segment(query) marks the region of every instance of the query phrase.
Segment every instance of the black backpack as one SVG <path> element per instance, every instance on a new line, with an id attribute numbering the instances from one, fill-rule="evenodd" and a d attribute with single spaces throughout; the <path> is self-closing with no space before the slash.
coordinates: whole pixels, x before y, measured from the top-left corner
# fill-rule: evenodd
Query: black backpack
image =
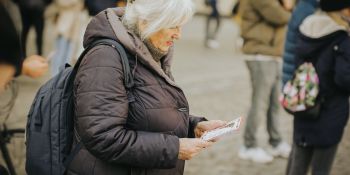
<path id="1" fill-rule="evenodd" d="M 124 74 L 124 84 L 128 90 L 133 86 L 133 80 L 131 74 L 127 55 L 123 47 L 116 41 L 109 39 L 101 39 L 94 42 L 82 52 L 74 68 L 67 65 L 65 69 L 46 83 L 39 89 L 33 102 L 29 114 L 26 129 L 26 171 L 28 175 L 61 175 L 65 174 L 66 169 L 75 155 L 80 149 L 82 144 L 81 142 L 72 150 L 73 137 L 77 134 L 74 130 L 74 110 L 73 87 L 74 80 L 81 62 L 85 55 L 89 50 L 98 45 L 107 45 L 115 48 L 120 55 L 122 62 Z"/>

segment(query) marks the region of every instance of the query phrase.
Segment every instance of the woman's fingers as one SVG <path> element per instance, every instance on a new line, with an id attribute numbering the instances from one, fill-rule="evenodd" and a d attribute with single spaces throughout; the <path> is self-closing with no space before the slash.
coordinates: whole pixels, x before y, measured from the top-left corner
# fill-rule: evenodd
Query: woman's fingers
<path id="1" fill-rule="evenodd" d="M 198 140 L 197 144 L 198 142 L 197 146 L 201 148 L 207 148 L 213 145 L 215 143 L 211 142 L 205 141 L 201 139 L 196 139 Z"/>
<path id="2" fill-rule="evenodd" d="M 192 139 L 186 138 L 181 138 L 180 141 L 180 145 L 178 158 L 182 160 L 189 160 L 191 159 L 198 154 L 204 149 L 209 147 L 214 144 L 213 142 L 209 142 L 196 138 Z"/>

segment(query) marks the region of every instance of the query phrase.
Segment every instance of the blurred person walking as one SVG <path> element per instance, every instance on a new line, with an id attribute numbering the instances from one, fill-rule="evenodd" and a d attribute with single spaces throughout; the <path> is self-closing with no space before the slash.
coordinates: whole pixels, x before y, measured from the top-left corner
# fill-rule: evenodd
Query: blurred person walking
<path id="1" fill-rule="evenodd" d="M 20 13 L 18 7 L 13 3 L 9 0 L 0 0 L 0 126 L 1 131 L 5 125 L 10 113 L 12 112 L 12 110 L 18 89 L 12 81 L 15 76 L 24 75 L 34 78 L 41 76 L 47 71 L 48 67 L 46 60 L 40 56 L 34 55 L 24 59 L 24 55 L 22 52 L 20 38 L 21 24 Z M 6 169 L 0 165 L 0 174 L 5 175 L 8 173 Z M 15 171 L 12 166 L 17 166 L 12 164 L 8 161 L 7 163 L 10 172 Z M 4 150 L 2 146 L 2 156 L 6 155 Z M 5 137 L 3 132 L 1 132 L 3 138 Z M 2 145 L 4 140 L 2 140 Z"/>
<path id="2" fill-rule="evenodd" d="M 250 160 L 261 163 L 267 163 L 272 161 L 274 156 L 279 156 L 287 158 L 290 152 L 290 146 L 286 142 L 282 141 L 278 126 L 279 109 L 280 109 L 278 98 L 280 90 L 280 83 L 281 73 L 280 62 L 282 54 L 286 24 L 287 24 L 290 17 L 290 11 L 294 5 L 290 0 L 284 1 L 282 5 L 278 0 L 245 0 L 240 2 L 240 12 L 242 16 L 242 21 L 241 30 L 244 41 L 243 48 L 243 52 L 249 55 L 249 59 L 246 60 L 246 64 L 250 72 L 253 92 L 252 95 L 251 107 L 246 122 L 246 126 L 244 134 L 244 146 L 240 149 L 238 154 L 240 158 Z M 269 142 L 271 146 L 270 154 L 258 146 L 256 138 L 256 132 L 260 122 L 263 117 L 267 117 L 267 129 L 269 136 Z"/>
<path id="3" fill-rule="evenodd" d="M 56 6 L 53 8 L 57 11 L 53 12 L 56 13 L 55 28 L 57 32 L 57 36 L 55 44 L 55 49 L 53 57 L 51 61 L 51 75 L 54 76 L 58 73 L 60 68 L 66 64 L 71 62 L 75 52 L 75 50 L 78 50 L 77 43 L 80 39 L 81 34 L 79 33 L 82 25 L 81 23 L 85 23 L 80 18 L 84 8 L 84 4 L 83 0 L 55 0 L 53 5 Z"/>
<path id="4" fill-rule="evenodd" d="M 297 52 L 295 48 L 296 48 L 296 43 L 297 41 L 300 37 L 299 27 L 303 20 L 308 16 L 314 13 L 316 10 L 318 6 L 318 0 L 300 0 L 293 11 L 291 18 L 288 24 L 288 30 L 286 36 L 285 46 L 283 56 L 283 61 L 282 72 L 283 70 L 282 81 L 283 85 L 285 85 L 287 81 L 292 79 L 295 69 L 295 56 Z"/>
<path id="5" fill-rule="evenodd" d="M 20 10 L 23 28 L 21 37 L 23 46 L 23 53 L 26 53 L 26 47 L 28 35 L 29 32 L 31 27 L 34 26 L 36 34 L 36 40 L 37 54 L 42 56 L 43 52 L 43 35 L 45 23 L 44 16 L 44 12 L 46 8 L 52 1 L 53 0 L 15 0 L 13 1 L 17 2 Z"/>
<path id="6" fill-rule="evenodd" d="M 18 7 L 9 0 L 0 0 L 0 92 L 4 90 L 6 86 L 14 77 L 22 74 L 35 78 L 42 76 L 46 72 L 48 68 L 46 60 L 42 57 L 37 55 L 30 56 L 25 59 L 24 54 L 21 48 L 22 45 L 20 40 L 21 24 L 21 19 Z"/>
<path id="7" fill-rule="evenodd" d="M 293 146 L 286 173 L 288 175 L 306 175 L 311 166 L 312 175 L 326 175 L 330 174 L 332 166 L 339 142 L 340 142 L 349 117 L 350 72 L 350 40 L 349 36 L 350 22 L 350 0 L 320 0 L 320 6 L 323 11 L 318 11 L 304 20 L 299 28 L 301 35 L 300 40 L 297 42 L 296 49 L 295 63 L 296 67 L 306 62 L 311 62 L 315 68 L 319 79 L 319 97 L 322 99 L 320 103 L 321 107 L 316 119 L 303 118 L 299 116 L 294 116 L 294 123 Z"/>
<path id="8" fill-rule="evenodd" d="M 216 49 L 220 47 L 220 45 L 218 41 L 217 40 L 217 36 L 220 26 L 221 21 L 220 16 L 220 14 L 217 6 L 218 4 L 217 0 L 205 0 L 206 5 L 210 7 L 211 9 L 211 13 L 207 16 L 205 32 L 205 46 L 209 48 Z M 212 25 L 213 23 L 214 21 L 214 25 Z"/>

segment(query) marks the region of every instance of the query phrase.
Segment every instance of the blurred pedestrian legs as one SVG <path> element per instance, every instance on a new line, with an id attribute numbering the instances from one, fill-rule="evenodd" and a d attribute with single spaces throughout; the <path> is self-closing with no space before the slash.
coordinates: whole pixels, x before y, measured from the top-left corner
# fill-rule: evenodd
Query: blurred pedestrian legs
<path id="1" fill-rule="evenodd" d="M 255 135 L 259 124 L 261 119 L 265 117 L 267 110 L 267 130 L 270 138 L 269 143 L 274 146 L 277 146 L 281 141 L 281 137 L 277 127 L 278 123 L 279 111 L 280 107 L 278 99 L 279 94 L 280 90 L 280 78 L 281 80 L 280 72 L 281 68 L 281 63 L 274 58 L 268 56 L 256 55 L 257 58 L 252 60 L 247 60 L 246 63 L 250 73 L 251 77 L 251 81 L 253 90 L 252 99 L 251 98 L 252 103 L 246 122 L 246 126 L 244 136 L 244 142 L 247 147 L 257 147 L 257 143 Z"/>
<path id="2" fill-rule="evenodd" d="M 43 33 L 45 24 L 44 23 L 44 12 L 46 8 L 51 2 L 53 0 L 17 0 L 21 15 L 22 23 L 23 26 L 21 40 L 22 38 L 23 49 L 23 53 L 26 54 L 26 45 L 29 31 L 32 26 L 34 26 L 36 34 L 36 39 L 37 53 L 38 55 L 42 55 L 43 51 L 42 52 L 43 42 Z"/>
<path id="3" fill-rule="evenodd" d="M 219 30 L 221 18 L 220 20 L 220 14 L 217 7 L 217 0 L 206 0 L 206 5 L 210 6 L 211 9 L 211 13 L 207 16 L 206 24 L 206 28 L 205 45 L 210 48 L 215 49 L 219 47 L 220 45 L 218 41 L 217 40 L 217 34 Z"/>
<path id="4" fill-rule="evenodd" d="M 308 172 L 310 164 L 312 165 L 314 175 L 323 175 L 330 174 L 332 166 L 334 160 L 338 145 L 334 145 L 330 147 L 320 148 L 305 147 L 301 147 L 295 144 L 293 144 L 291 155 L 288 162 L 287 169 L 287 175 L 304 175 Z"/>

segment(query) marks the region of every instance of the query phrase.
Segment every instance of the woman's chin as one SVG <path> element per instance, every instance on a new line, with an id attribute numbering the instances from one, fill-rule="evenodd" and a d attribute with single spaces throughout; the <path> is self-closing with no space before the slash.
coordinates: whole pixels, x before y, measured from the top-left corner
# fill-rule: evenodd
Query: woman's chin
<path id="1" fill-rule="evenodd" d="M 167 46 L 167 47 L 160 48 L 161 51 L 164 52 L 168 52 L 170 48 L 170 47 Z"/>

